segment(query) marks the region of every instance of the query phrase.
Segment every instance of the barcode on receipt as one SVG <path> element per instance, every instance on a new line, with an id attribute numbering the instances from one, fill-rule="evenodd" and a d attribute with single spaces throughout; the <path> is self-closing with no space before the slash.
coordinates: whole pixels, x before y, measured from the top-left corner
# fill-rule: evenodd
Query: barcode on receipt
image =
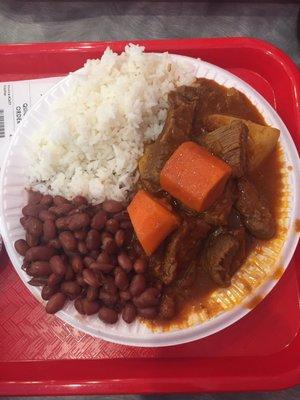
<path id="1" fill-rule="evenodd" d="M 0 109 L 0 138 L 4 138 L 5 136 L 5 127 L 4 114 L 4 110 L 2 109 Z"/>

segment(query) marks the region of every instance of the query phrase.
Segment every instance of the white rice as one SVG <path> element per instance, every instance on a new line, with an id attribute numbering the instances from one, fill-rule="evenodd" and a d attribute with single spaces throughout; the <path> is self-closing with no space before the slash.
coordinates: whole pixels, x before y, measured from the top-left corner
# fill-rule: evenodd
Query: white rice
<path id="1" fill-rule="evenodd" d="M 108 47 L 100 60 L 89 60 L 80 72 L 75 73 L 75 82 L 61 100 L 56 103 L 52 113 L 41 130 L 34 135 L 29 153 L 29 185 L 44 193 L 57 194 L 70 198 L 80 194 L 86 196 L 91 202 L 101 202 L 106 199 L 123 200 L 138 178 L 137 166 L 138 160 L 143 153 L 144 143 L 155 139 L 161 131 L 166 117 L 167 93 L 179 85 L 191 83 L 194 79 L 194 72 L 188 64 L 183 61 L 174 61 L 169 54 L 156 55 L 144 53 L 144 47 L 129 45 L 121 55 L 114 54 Z"/>

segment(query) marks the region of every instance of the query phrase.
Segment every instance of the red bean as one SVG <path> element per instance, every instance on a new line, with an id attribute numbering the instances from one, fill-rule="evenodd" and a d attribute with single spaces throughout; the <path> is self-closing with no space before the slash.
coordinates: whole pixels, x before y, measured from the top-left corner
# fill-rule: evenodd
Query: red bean
<path id="1" fill-rule="evenodd" d="M 50 265 L 47 261 L 34 261 L 30 266 L 28 273 L 30 275 L 36 277 L 47 276 L 51 274 L 51 270 Z"/>
<path id="2" fill-rule="evenodd" d="M 36 217 L 37 218 L 39 214 L 40 211 L 46 207 L 40 204 L 29 204 L 24 207 L 23 206 L 22 212 L 24 216 Z"/>
<path id="3" fill-rule="evenodd" d="M 157 315 L 157 308 L 155 307 L 149 307 L 145 308 L 142 308 L 138 309 L 138 315 L 143 318 L 150 319 L 154 319 Z"/>
<path id="4" fill-rule="evenodd" d="M 85 313 L 83 306 L 82 298 L 77 298 L 74 303 L 74 306 L 77 311 L 81 314 L 84 315 Z"/>
<path id="5" fill-rule="evenodd" d="M 75 301 L 78 297 L 78 295 L 67 295 L 68 300 Z"/>
<path id="6" fill-rule="evenodd" d="M 105 264 L 110 264 L 111 258 L 110 260 L 110 256 L 107 253 L 103 252 L 101 252 L 97 258 L 97 262 Z"/>
<path id="7" fill-rule="evenodd" d="M 85 266 L 88 267 L 93 263 L 96 261 L 91 257 L 87 256 L 88 257 L 84 257 L 83 261 Z"/>
<path id="8" fill-rule="evenodd" d="M 81 230 L 89 226 L 90 222 L 90 218 L 88 214 L 86 213 L 80 212 L 82 213 L 77 213 L 70 216 L 69 215 L 68 222 L 68 228 L 73 231 Z"/>
<path id="9" fill-rule="evenodd" d="M 67 204 L 70 203 L 67 199 L 61 196 L 57 195 L 55 197 L 54 195 L 53 201 L 55 205 L 55 206 L 59 206 L 63 204 Z"/>
<path id="10" fill-rule="evenodd" d="M 43 300 L 48 300 L 57 292 L 57 288 L 55 287 L 50 287 L 46 285 L 42 288 L 41 295 L 41 296 Z"/>
<path id="11" fill-rule="evenodd" d="M 83 276 L 81 275 L 77 275 L 76 278 L 77 283 L 83 288 L 86 288 L 88 286 L 84 280 L 83 281 Z"/>
<path id="12" fill-rule="evenodd" d="M 87 235 L 86 242 L 87 248 L 90 250 L 96 250 L 100 248 L 101 244 L 101 237 L 100 233 L 96 230 L 95 229 L 91 229 L 88 233 Z"/>
<path id="13" fill-rule="evenodd" d="M 127 211 L 121 211 L 121 212 L 114 214 L 114 219 L 115 219 L 120 222 L 123 221 L 127 221 L 129 220 L 129 216 Z"/>
<path id="14" fill-rule="evenodd" d="M 79 241 L 78 244 L 78 251 L 83 255 L 87 254 L 88 252 L 88 250 L 85 242 L 83 241 Z"/>
<path id="15" fill-rule="evenodd" d="M 132 227 L 132 223 L 129 221 L 123 221 L 120 223 L 120 227 L 125 230 L 130 229 L 134 228 Z"/>
<path id="16" fill-rule="evenodd" d="M 93 216 L 91 224 L 91 228 L 98 230 L 101 230 L 105 225 L 107 218 L 107 216 L 105 212 L 101 210 L 101 211 L 98 212 Z"/>
<path id="17" fill-rule="evenodd" d="M 123 268 L 126 273 L 130 272 L 132 268 L 132 262 L 128 256 L 125 252 L 121 252 L 117 257 L 118 263 L 119 266 Z"/>
<path id="18" fill-rule="evenodd" d="M 99 319 L 106 323 L 111 324 L 115 324 L 118 320 L 118 315 L 116 311 L 107 307 L 101 307 L 98 313 Z"/>
<path id="19" fill-rule="evenodd" d="M 48 242 L 49 241 L 56 238 L 56 233 L 57 235 L 56 228 L 54 221 L 50 220 L 46 220 L 43 224 L 43 236 L 45 240 L 46 241 Z"/>
<path id="20" fill-rule="evenodd" d="M 139 274 L 144 274 L 146 272 L 147 268 L 147 263 L 145 259 L 138 258 L 134 263 L 133 267 L 136 273 Z"/>
<path id="21" fill-rule="evenodd" d="M 51 273 L 48 278 L 47 281 L 47 285 L 50 287 L 55 287 L 59 284 L 60 284 L 64 276 L 53 273 Z"/>
<path id="22" fill-rule="evenodd" d="M 82 289 L 78 284 L 77 281 L 73 281 L 69 280 L 71 281 L 63 282 L 61 285 L 61 291 L 67 295 L 75 295 L 75 296 L 80 294 Z"/>
<path id="23" fill-rule="evenodd" d="M 38 218 L 34 217 L 29 217 L 26 222 L 26 224 L 25 228 L 27 232 L 35 236 L 39 236 L 42 235 L 43 231 L 43 224 Z"/>
<path id="24" fill-rule="evenodd" d="M 83 278 L 84 282 L 88 284 L 88 285 L 96 288 L 100 287 L 100 281 L 98 276 L 90 269 L 84 269 L 82 273 Z"/>
<path id="25" fill-rule="evenodd" d="M 26 226 L 26 223 L 28 219 L 28 217 L 21 217 L 20 219 L 20 223 L 23 227 L 25 230 Z"/>
<path id="26" fill-rule="evenodd" d="M 84 266 L 82 258 L 78 255 L 76 255 L 71 258 L 71 263 L 73 270 L 76 274 L 81 272 L 83 270 Z"/>
<path id="27" fill-rule="evenodd" d="M 82 301 L 83 309 L 85 314 L 90 315 L 96 314 L 99 310 L 100 306 L 100 302 L 96 300 L 94 301 L 88 301 L 85 297 Z"/>
<path id="28" fill-rule="evenodd" d="M 44 195 L 41 200 L 40 203 L 45 206 L 50 207 L 53 203 L 53 197 L 51 195 L 47 194 L 48 195 Z"/>
<path id="29" fill-rule="evenodd" d="M 47 278 L 45 277 L 35 277 L 31 279 L 27 282 L 32 286 L 44 286 L 47 282 Z"/>
<path id="30" fill-rule="evenodd" d="M 77 196 L 73 198 L 73 203 L 77 206 L 85 205 L 87 204 L 87 200 L 84 196 L 78 195 Z"/>
<path id="31" fill-rule="evenodd" d="M 68 228 L 68 217 L 59 217 L 61 218 L 57 218 L 57 220 L 55 222 L 56 226 L 58 230 L 64 230 Z"/>
<path id="32" fill-rule="evenodd" d="M 133 276 L 129 288 L 129 290 L 132 296 L 138 296 L 145 290 L 146 286 L 146 281 L 145 276 L 141 274 L 136 274 L 138 275 Z"/>
<path id="33" fill-rule="evenodd" d="M 23 239 L 18 239 L 14 244 L 15 249 L 21 256 L 25 256 L 26 252 L 29 248 L 29 246 L 25 240 Z"/>
<path id="34" fill-rule="evenodd" d="M 121 304 L 121 302 L 117 302 L 114 306 L 113 309 L 119 314 L 121 313 L 123 308 L 124 304 Z"/>
<path id="35" fill-rule="evenodd" d="M 93 262 L 90 263 L 88 267 L 89 268 L 94 271 L 100 271 L 99 265 L 93 258 Z"/>
<path id="36" fill-rule="evenodd" d="M 106 264 L 97 262 L 94 262 L 90 264 L 89 268 L 96 271 L 100 271 L 104 273 L 108 273 L 112 271 L 114 268 L 114 266 L 110 264 Z"/>
<path id="37" fill-rule="evenodd" d="M 97 259 L 100 253 L 98 250 L 92 250 L 91 252 L 90 250 L 89 256 L 93 258 L 94 260 L 98 260 Z"/>
<path id="38" fill-rule="evenodd" d="M 74 252 L 77 250 L 77 241 L 72 233 L 68 231 L 64 231 L 59 234 L 59 239 L 62 246 L 65 251 L 69 251 Z"/>
<path id="39" fill-rule="evenodd" d="M 66 253 L 62 254 L 60 256 L 63 262 L 67 264 L 68 260 L 68 257 Z"/>
<path id="40" fill-rule="evenodd" d="M 40 241 L 39 237 L 31 234 L 27 232 L 26 233 L 26 241 L 29 247 L 34 247 L 39 245 Z"/>
<path id="41" fill-rule="evenodd" d="M 101 233 L 101 237 L 102 243 L 106 238 L 113 239 L 113 235 L 110 233 L 106 231 L 105 231 Z"/>
<path id="42" fill-rule="evenodd" d="M 50 211 L 45 209 L 44 209 L 39 212 L 39 219 L 44 222 L 48 220 L 50 220 L 55 221 L 56 217 L 56 215 Z"/>
<path id="43" fill-rule="evenodd" d="M 134 297 L 133 301 L 135 305 L 139 308 L 146 308 L 154 306 L 157 306 L 159 303 L 159 292 L 156 288 L 152 287 L 151 287 L 149 288 L 148 288 L 141 294 L 137 297 Z"/>
<path id="44" fill-rule="evenodd" d="M 110 276 L 105 276 L 104 281 L 103 279 L 103 284 L 102 286 L 105 291 L 110 293 L 115 294 L 118 292 L 118 289 L 116 285 L 115 284 L 114 279 Z"/>
<path id="45" fill-rule="evenodd" d="M 114 254 L 110 256 L 111 258 L 111 264 L 115 266 L 118 266 L 117 256 L 118 255 Z"/>
<path id="46" fill-rule="evenodd" d="M 74 236 L 77 240 L 84 241 L 86 239 L 87 233 L 86 231 L 80 230 L 81 231 L 76 231 L 74 232 Z"/>
<path id="47" fill-rule="evenodd" d="M 73 211 L 74 206 L 72 204 L 64 203 L 66 204 L 61 204 L 57 206 L 53 207 L 51 207 L 51 211 L 56 215 L 60 217 L 62 216 L 66 216 L 72 209 Z"/>
<path id="48" fill-rule="evenodd" d="M 90 213 L 88 211 L 88 206 L 86 205 L 82 205 L 72 209 L 68 214 L 69 217 L 80 213 L 84 213 L 88 215 L 89 219 L 90 217 Z"/>
<path id="49" fill-rule="evenodd" d="M 75 275 L 73 270 L 71 266 L 72 265 L 67 265 L 67 270 L 64 278 L 66 281 L 70 281 L 73 280 Z"/>
<path id="50" fill-rule="evenodd" d="M 130 290 L 126 290 L 124 291 L 120 291 L 119 293 L 120 299 L 122 303 L 123 304 L 124 304 L 132 298 L 130 297 L 132 297 L 130 292 L 128 291 Z"/>
<path id="51" fill-rule="evenodd" d="M 102 289 L 100 289 L 99 294 L 99 298 L 105 306 L 109 307 L 113 307 L 116 303 L 118 300 L 118 295 L 113 293 L 108 292 Z"/>
<path id="52" fill-rule="evenodd" d="M 102 250 L 107 253 L 109 254 L 113 254 L 117 253 L 118 249 L 118 246 L 117 246 L 115 241 L 114 240 L 109 238 L 105 238 L 102 243 Z"/>
<path id="53" fill-rule="evenodd" d="M 121 290 L 126 290 L 129 285 L 128 277 L 127 276 L 125 272 L 122 268 L 117 267 L 116 269 L 115 267 L 115 285 Z"/>
<path id="54" fill-rule="evenodd" d="M 27 270 L 30 266 L 30 262 L 29 262 L 24 259 L 22 264 L 21 269 L 27 272 Z"/>
<path id="55" fill-rule="evenodd" d="M 122 203 L 118 201 L 112 200 L 108 200 L 104 202 L 103 201 L 102 207 L 104 211 L 111 213 L 118 213 L 124 209 L 122 208 L 124 208 Z"/>
<path id="56" fill-rule="evenodd" d="M 58 292 L 51 296 L 51 297 L 48 301 L 45 308 L 47 313 L 52 314 L 54 314 L 63 308 L 66 301 L 66 295 L 62 293 Z"/>
<path id="57" fill-rule="evenodd" d="M 87 300 L 91 302 L 97 300 L 99 296 L 99 289 L 94 287 L 89 286 L 87 290 L 86 296 Z"/>
<path id="58" fill-rule="evenodd" d="M 67 267 L 65 262 L 64 261 L 61 256 L 57 255 L 54 255 L 50 260 L 50 265 L 53 272 L 58 275 L 65 275 L 67 271 Z"/>
<path id="59" fill-rule="evenodd" d="M 40 192 L 29 190 L 28 193 L 28 203 L 31 204 L 36 204 L 40 203 L 41 200 L 43 196 Z"/>
<path id="60" fill-rule="evenodd" d="M 110 219 L 108 219 L 105 225 L 106 226 L 106 230 L 111 233 L 114 234 L 118 231 L 119 227 L 119 222 L 116 220 L 112 218 Z"/>
<path id="61" fill-rule="evenodd" d="M 102 210 L 102 205 L 101 203 L 99 204 L 95 204 L 97 205 L 90 206 L 91 211 L 93 214 L 94 215 L 98 212 Z"/>
<path id="62" fill-rule="evenodd" d="M 124 245 L 126 237 L 125 231 L 121 229 L 120 229 L 116 232 L 115 237 L 115 241 L 118 247 L 122 247 Z"/>
<path id="63" fill-rule="evenodd" d="M 124 307 L 122 313 L 122 317 L 125 322 L 129 324 L 133 322 L 135 319 L 137 314 L 136 307 L 131 303 L 126 303 Z"/>
<path id="64" fill-rule="evenodd" d="M 53 248 L 50 248 L 46 246 L 36 246 L 28 249 L 25 255 L 25 260 L 28 261 L 47 261 L 54 255 L 55 251 Z"/>
<path id="65" fill-rule="evenodd" d="M 55 238 L 51 240 L 47 243 L 48 246 L 53 247 L 53 248 L 58 250 L 62 248 L 60 247 L 62 247 L 60 242 L 58 238 Z"/>

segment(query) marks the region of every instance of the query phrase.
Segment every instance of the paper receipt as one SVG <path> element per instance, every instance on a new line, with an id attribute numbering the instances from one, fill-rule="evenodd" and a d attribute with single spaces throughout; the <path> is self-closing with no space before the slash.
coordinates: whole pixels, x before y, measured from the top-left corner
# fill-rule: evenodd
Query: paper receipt
<path id="1" fill-rule="evenodd" d="M 64 77 L 52 77 L 50 78 L 36 79 L 32 80 L 9 82 L 0 82 L 0 168 L 3 162 L 5 153 L 11 138 L 24 117 L 30 108 L 41 96 L 55 84 Z"/>

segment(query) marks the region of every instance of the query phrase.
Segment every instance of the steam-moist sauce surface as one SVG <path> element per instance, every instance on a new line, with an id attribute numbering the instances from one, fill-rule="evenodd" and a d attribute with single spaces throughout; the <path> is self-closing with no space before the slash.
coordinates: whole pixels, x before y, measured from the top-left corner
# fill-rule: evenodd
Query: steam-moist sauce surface
<path id="1" fill-rule="evenodd" d="M 196 115 L 194 123 L 194 128 L 193 130 L 195 134 L 203 128 L 203 118 L 212 114 L 223 114 L 251 121 L 261 125 L 266 125 L 264 118 L 258 111 L 257 109 L 244 94 L 233 88 L 227 88 L 218 84 L 211 80 L 201 78 L 197 81 L 202 84 L 200 86 L 199 84 L 201 101 L 197 102 Z"/>
<path id="2" fill-rule="evenodd" d="M 263 117 L 256 108 L 245 95 L 234 89 L 228 89 L 210 80 L 202 79 L 202 83 L 201 88 L 203 88 L 201 94 L 202 101 L 199 101 L 195 119 L 193 133 L 205 130 L 205 126 L 203 126 L 203 118 L 211 114 L 217 113 L 230 115 L 248 120 L 263 125 L 267 125 Z M 281 149 L 279 145 L 249 177 L 257 189 L 266 199 L 275 220 L 280 219 L 280 201 L 283 190 L 283 177 L 282 172 L 283 162 L 280 156 Z M 170 330 L 175 326 L 179 328 L 183 328 L 187 326 L 187 321 L 192 312 L 196 313 L 201 311 L 211 293 L 218 287 L 206 272 L 199 269 L 195 285 L 191 293 L 191 288 L 188 288 L 189 294 L 188 298 L 182 296 L 182 300 L 178 302 L 178 313 L 171 321 L 161 319 L 152 321 L 146 320 L 144 322 L 150 329 L 161 328 L 166 331 Z M 260 242 L 263 246 L 263 241 L 255 239 L 248 243 L 247 254 Z M 213 316 L 215 314 L 214 309 L 210 310 Z M 280 233 L 277 231 L 275 237 Z"/>

